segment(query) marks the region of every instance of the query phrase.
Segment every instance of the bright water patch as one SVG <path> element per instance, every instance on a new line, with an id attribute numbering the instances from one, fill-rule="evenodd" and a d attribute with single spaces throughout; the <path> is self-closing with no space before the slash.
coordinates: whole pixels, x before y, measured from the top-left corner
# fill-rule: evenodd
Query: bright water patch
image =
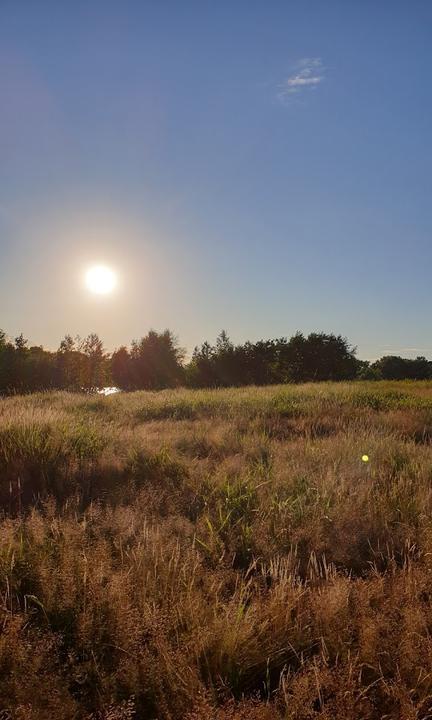
<path id="1" fill-rule="evenodd" d="M 101 388 L 97 390 L 97 393 L 106 396 L 111 395 L 122 391 L 117 387 L 111 386 L 113 387 L 107 387 Z"/>

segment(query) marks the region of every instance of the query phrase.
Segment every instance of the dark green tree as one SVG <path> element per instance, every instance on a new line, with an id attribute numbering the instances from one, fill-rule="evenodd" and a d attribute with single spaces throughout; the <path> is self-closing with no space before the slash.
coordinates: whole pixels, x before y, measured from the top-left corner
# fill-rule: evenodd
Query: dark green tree
<path id="1" fill-rule="evenodd" d="M 111 375 L 113 383 L 115 386 L 124 390 L 129 390 L 134 388 L 133 365 L 130 354 L 125 346 L 122 346 L 112 354 L 111 361 Z"/>
<path id="2" fill-rule="evenodd" d="M 172 332 L 167 330 L 160 333 L 151 329 L 148 334 L 140 340 L 132 343 L 131 353 L 132 365 L 132 375 L 134 387 L 142 389 L 160 389 L 166 387 L 175 387 L 183 382 L 184 375 L 182 363 L 184 356 L 184 351 L 179 347 L 176 339 Z"/>
<path id="3" fill-rule="evenodd" d="M 82 343 L 81 349 L 86 359 L 83 384 L 86 389 L 93 389 L 105 386 L 109 380 L 107 359 L 104 350 L 103 343 L 96 333 L 90 333 Z"/>

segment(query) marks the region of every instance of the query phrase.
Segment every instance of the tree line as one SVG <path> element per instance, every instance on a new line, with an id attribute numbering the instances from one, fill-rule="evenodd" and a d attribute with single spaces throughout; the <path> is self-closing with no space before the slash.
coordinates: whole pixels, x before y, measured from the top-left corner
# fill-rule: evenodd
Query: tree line
<path id="1" fill-rule="evenodd" d="M 143 337 L 108 354 L 97 334 L 92 333 L 83 339 L 66 334 L 56 351 L 49 351 L 40 346 L 30 346 L 22 334 L 11 340 L 0 329 L 0 394 L 31 392 L 50 389 L 83 390 L 89 391 L 112 385 L 124 390 L 153 390 L 183 386 L 195 388 L 208 388 L 322 381 L 337 381 L 357 379 L 432 379 L 432 363 L 423 357 L 408 359 L 397 356 L 385 356 L 373 363 L 356 358 L 356 349 L 343 336 L 319 332 L 305 335 L 299 331 L 291 337 L 234 344 L 225 331 L 221 332 L 214 345 L 206 342 L 195 348 L 189 361 L 185 362 L 185 353 L 170 330 L 159 332 L 151 330 Z"/>

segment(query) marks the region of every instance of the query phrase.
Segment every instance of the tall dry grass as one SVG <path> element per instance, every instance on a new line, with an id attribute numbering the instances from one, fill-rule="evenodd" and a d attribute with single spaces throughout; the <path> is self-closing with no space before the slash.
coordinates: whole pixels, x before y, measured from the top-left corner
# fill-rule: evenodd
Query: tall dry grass
<path id="1" fill-rule="evenodd" d="M 424 720 L 432 716 L 432 383 L 331 384 L 210 391 L 168 391 L 93 398 L 60 393 L 10 398 L 0 401 L 0 718 L 115 720 L 143 719 L 228 720 L 396 718 Z"/>

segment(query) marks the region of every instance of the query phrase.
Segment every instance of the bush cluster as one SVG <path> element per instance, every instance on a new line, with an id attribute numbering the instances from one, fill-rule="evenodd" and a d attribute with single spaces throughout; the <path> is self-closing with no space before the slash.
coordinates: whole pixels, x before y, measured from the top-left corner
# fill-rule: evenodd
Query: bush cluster
<path id="1" fill-rule="evenodd" d="M 298 332 L 288 340 L 283 338 L 234 345 L 223 330 L 213 346 L 206 342 L 194 349 L 191 359 L 185 363 L 185 353 L 178 345 L 175 337 L 168 329 L 160 333 L 152 330 L 144 337 L 133 342 L 130 348 L 122 346 L 110 355 L 105 352 L 102 342 L 94 332 L 83 340 L 66 335 L 56 352 L 50 352 L 39 346 L 30 347 L 21 334 L 11 343 L 0 330 L 0 394 L 37 391 L 51 389 L 92 390 L 106 386 L 115 386 L 123 390 L 150 390 L 185 386 L 195 388 L 228 387 L 326 381 L 340 381 L 354 379 L 427 379 L 432 377 L 432 363 L 421 357 L 414 360 L 391 356 L 384 357 L 372 364 L 355 358 L 355 350 L 344 337 L 332 334 L 312 333 L 306 336 Z"/>

